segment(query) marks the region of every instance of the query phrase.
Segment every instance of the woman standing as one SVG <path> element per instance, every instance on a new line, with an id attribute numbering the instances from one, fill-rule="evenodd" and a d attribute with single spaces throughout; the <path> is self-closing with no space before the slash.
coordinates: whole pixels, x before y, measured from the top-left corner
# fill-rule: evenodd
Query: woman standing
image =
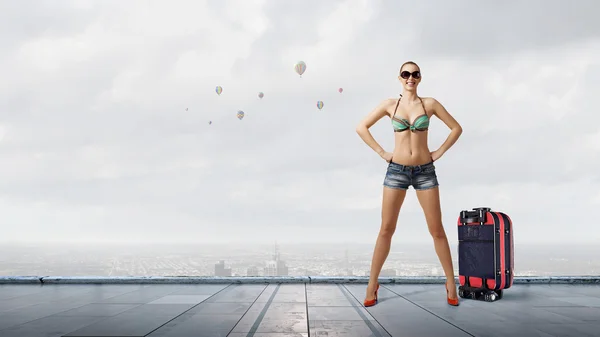
<path id="1" fill-rule="evenodd" d="M 377 292 L 379 288 L 378 278 L 383 265 L 389 253 L 392 237 L 395 231 L 399 212 L 406 195 L 406 191 L 411 185 L 416 191 L 417 197 L 424 213 L 429 231 L 433 238 L 434 246 L 446 276 L 447 303 L 456 307 L 458 303 L 451 253 L 442 222 L 438 182 L 433 162 L 439 159 L 458 139 L 462 132 L 461 126 L 438 101 L 430 97 L 421 98 L 417 94 L 417 88 L 421 80 L 420 67 L 415 63 L 410 61 L 401 65 L 399 79 L 403 86 L 403 91 L 399 99 L 386 99 L 381 103 L 357 126 L 356 130 L 360 137 L 389 164 L 383 185 L 382 221 L 373 256 L 369 281 L 364 306 L 371 306 L 377 304 Z M 395 136 L 395 147 L 392 153 L 386 152 L 374 139 L 368 129 L 386 115 L 390 117 Z M 428 146 L 428 130 L 430 118 L 435 115 L 451 129 L 448 139 L 436 150 L 431 153 Z"/>

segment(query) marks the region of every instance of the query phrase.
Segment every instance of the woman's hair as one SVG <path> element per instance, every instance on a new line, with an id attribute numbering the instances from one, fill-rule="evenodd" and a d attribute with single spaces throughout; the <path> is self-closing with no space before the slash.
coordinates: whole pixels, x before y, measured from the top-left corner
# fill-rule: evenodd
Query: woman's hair
<path id="1" fill-rule="evenodd" d="M 412 61 L 408 61 L 404 63 L 403 63 L 401 67 L 400 66 L 400 71 L 398 72 L 401 72 L 404 66 L 408 65 L 409 64 L 415 65 L 418 69 L 419 67 L 419 71 L 420 71 L 420 67 L 414 62 Z"/>

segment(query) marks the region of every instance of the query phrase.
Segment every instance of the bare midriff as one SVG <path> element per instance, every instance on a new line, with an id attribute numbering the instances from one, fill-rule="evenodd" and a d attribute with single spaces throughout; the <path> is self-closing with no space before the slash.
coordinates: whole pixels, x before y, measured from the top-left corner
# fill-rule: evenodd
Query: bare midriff
<path id="1" fill-rule="evenodd" d="M 404 165 L 423 165 L 432 162 L 431 154 L 428 145 L 428 131 L 418 131 L 414 132 L 409 130 L 404 132 L 394 132 L 395 144 L 393 154 L 392 162 Z"/>

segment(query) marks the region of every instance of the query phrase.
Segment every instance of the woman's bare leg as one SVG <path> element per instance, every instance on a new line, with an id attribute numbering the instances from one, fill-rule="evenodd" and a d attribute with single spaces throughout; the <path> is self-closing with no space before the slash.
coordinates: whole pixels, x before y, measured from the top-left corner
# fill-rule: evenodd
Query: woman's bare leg
<path id="1" fill-rule="evenodd" d="M 439 187 L 417 191 L 417 197 L 424 212 L 429 231 L 433 239 L 435 249 L 447 279 L 449 295 L 451 299 L 457 298 L 455 279 L 452 259 L 448 241 L 442 222 L 439 194 Z"/>
<path id="2" fill-rule="evenodd" d="M 383 187 L 382 218 L 381 227 L 377 238 L 372 260 L 369 282 L 367 288 L 366 300 L 374 299 L 377 282 L 379 275 L 390 250 L 392 237 L 395 231 L 399 213 L 401 207 L 406 195 L 406 190 Z"/>

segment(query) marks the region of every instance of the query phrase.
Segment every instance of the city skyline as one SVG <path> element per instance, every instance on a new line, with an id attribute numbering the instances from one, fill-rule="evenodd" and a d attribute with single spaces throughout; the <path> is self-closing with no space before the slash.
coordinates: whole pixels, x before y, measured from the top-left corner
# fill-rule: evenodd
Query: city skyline
<path id="1" fill-rule="evenodd" d="M 372 245 L 315 244 L 301 245 L 279 245 L 279 254 L 275 253 L 274 245 L 247 245 L 243 247 L 227 245 L 100 245 L 93 246 L 74 245 L 57 245 L 49 243 L 43 246 L 19 245 L 0 245 L 0 275 L 5 276 L 137 276 L 367 276 L 370 268 Z M 528 245 L 516 247 L 515 276 L 573 276 L 600 275 L 600 261 L 594 257 L 600 255 L 600 245 Z M 393 247 L 380 276 L 443 276 L 442 270 L 432 247 L 414 244 L 403 247 Z M 276 267 L 273 262 L 278 259 L 282 267 L 281 271 L 265 269 Z M 451 248 L 454 253 L 458 247 L 452 244 Z M 219 265 L 223 274 L 216 271 Z M 458 268 L 456 258 L 453 267 Z"/>

